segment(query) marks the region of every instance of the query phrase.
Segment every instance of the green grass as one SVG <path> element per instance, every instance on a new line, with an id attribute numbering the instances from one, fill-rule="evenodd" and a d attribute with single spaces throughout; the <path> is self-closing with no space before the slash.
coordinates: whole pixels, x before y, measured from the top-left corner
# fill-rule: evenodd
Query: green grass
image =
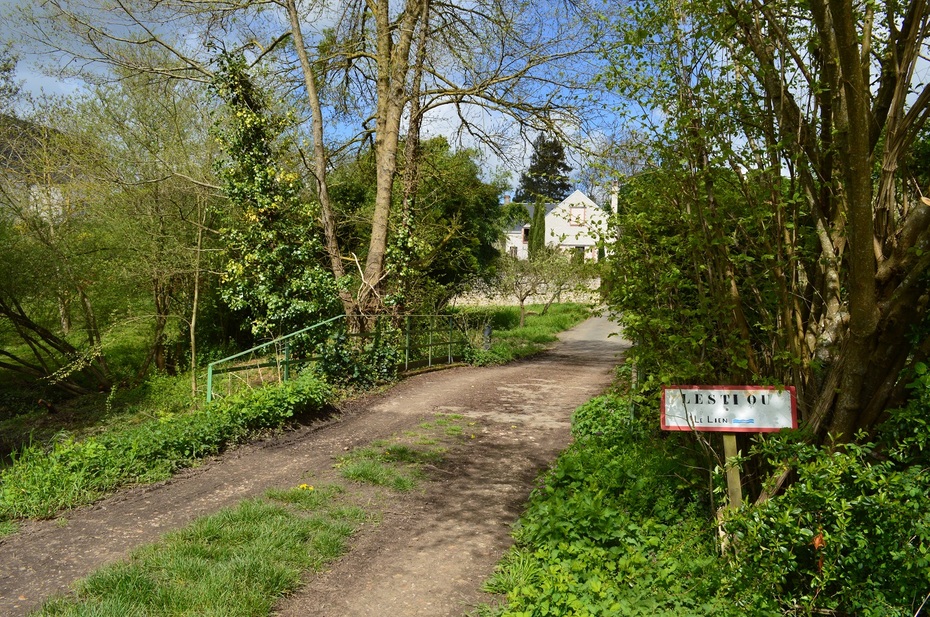
<path id="1" fill-rule="evenodd" d="M 492 575 L 482 586 L 483 591 L 495 594 L 507 594 L 510 590 L 528 588 L 536 584 L 540 577 L 539 561 L 531 554 L 524 550 L 517 549 L 508 553 L 496 567 Z"/>
<path id="2" fill-rule="evenodd" d="M 423 475 L 422 469 L 424 465 L 435 465 L 440 463 L 446 451 L 442 444 L 447 440 L 460 437 L 463 433 L 462 416 L 453 414 L 439 414 L 431 421 L 421 423 L 415 431 L 405 431 L 402 437 L 397 437 L 393 440 L 380 440 L 362 448 L 357 448 L 339 459 L 336 465 L 343 477 L 350 480 L 389 488 L 401 492 L 409 491 L 416 488 Z"/>
<path id="3" fill-rule="evenodd" d="M 175 471 L 260 431 L 281 426 L 295 415 L 320 408 L 329 400 L 330 389 L 311 375 L 281 385 L 248 392 L 213 403 L 201 409 L 181 414 L 164 413 L 141 424 L 126 426 L 78 441 L 67 435 L 49 447 L 30 446 L 23 449 L 14 457 L 13 464 L 0 473 L 0 521 L 26 517 L 49 518 L 61 510 L 92 502 L 116 488 L 131 483 L 158 481 L 167 478 Z"/>
<path id="4" fill-rule="evenodd" d="M 114 617 L 157 615 L 161 617 L 208 616 L 250 617 L 268 614 L 283 595 L 297 588 L 305 571 L 320 569 L 343 553 L 348 539 L 367 516 L 361 509 L 341 502 L 342 488 L 334 486 L 311 488 L 304 485 L 293 489 L 268 491 L 265 499 L 248 500 L 234 507 L 200 519 L 182 530 L 168 534 L 159 542 L 136 550 L 127 561 L 103 568 L 79 583 L 75 597 L 54 599 L 35 614 L 44 617 Z"/>
<path id="5" fill-rule="evenodd" d="M 491 348 L 487 350 L 482 349 L 480 344 L 476 344 L 477 349 L 471 351 L 470 362 L 480 365 L 495 365 L 530 356 L 544 349 L 548 344 L 557 340 L 557 334 L 571 328 L 592 315 L 589 306 L 574 303 L 552 304 L 545 316 L 540 314 L 544 307 L 540 305 L 527 305 L 528 312 L 524 327 L 519 327 L 519 308 L 510 306 L 500 307 L 479 307 L 462 309 L 461 313 L 473 324 L 485 323 L 490 325 L 493 331 Z"/>
<path id="6" fill-rule="evenodd" d="M 411 490 L 416 487 L 420 474 L 414 469 L 399 469 L 395 466 L 376 458 L 361 457 L 348 459 L 341 465 L 340 472 L 346 478 L 351 480 L 390 488 L 397 491 L 403 492 Z"/>
<path id="7" fill-rule="evenodd" d="M 0 521 L 0 539 L 4 536 L 12 534 L 19 530 L 19 524 L 13 521 Z"/>

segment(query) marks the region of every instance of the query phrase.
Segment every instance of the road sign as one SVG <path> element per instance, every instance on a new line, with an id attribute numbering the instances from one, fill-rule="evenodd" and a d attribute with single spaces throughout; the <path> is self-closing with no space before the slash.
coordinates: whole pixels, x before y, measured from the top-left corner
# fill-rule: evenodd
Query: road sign
<path id="1" fill-rule="evenodd" d="M 661 406 L 661 429 L 672 431 L 706 431 L 731 433 L 750 432 L 775 432 L 788 428 L 797 428 L 797 411 L 795 387 L 751 386 L 668 386 L 663 388 Z"/>

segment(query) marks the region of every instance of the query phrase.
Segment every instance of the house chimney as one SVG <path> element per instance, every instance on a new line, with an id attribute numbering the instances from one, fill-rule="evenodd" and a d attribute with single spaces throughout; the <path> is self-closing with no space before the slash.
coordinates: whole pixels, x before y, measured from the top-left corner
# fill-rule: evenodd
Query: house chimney
<path id="1" fill-rule="evenodd" d="M 610 207 L 611 213 L 618 214 L 618 183 L 614 182 L 611 188 L 610 203 Z"/>
<path id="2" fill-rule="evenodd" d="M 511 197 L 509 194 L 505 194 L 503 198 L 503 205 L 509 205 L 511 202 Z"/>

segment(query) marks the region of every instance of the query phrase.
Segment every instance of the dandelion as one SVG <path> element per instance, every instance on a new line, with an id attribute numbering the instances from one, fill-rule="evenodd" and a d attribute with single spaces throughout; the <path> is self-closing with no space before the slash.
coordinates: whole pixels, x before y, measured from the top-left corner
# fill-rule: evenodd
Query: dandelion
<path id="1" fill-rule="evenodd" d="M 298 487 L 299 490 L 312 491 L 314 490 L 314 487 L 305 483 L 304 484 L 300 484 Z"/>

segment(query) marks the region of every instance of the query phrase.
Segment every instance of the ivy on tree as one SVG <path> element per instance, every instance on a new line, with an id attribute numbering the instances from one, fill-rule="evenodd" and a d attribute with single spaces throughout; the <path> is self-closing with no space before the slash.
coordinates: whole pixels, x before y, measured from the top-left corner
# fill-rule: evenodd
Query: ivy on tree
<path id="1" fill-rule="evenodd" d="M 224 231 L 226 262 L 222 279 L 224 300 L 234 309 L 245 309 L 252 313 L 253 333 L 273 335 L 296 329 L 331 316 L 339 310 L 334 278 L 319 262 L 324 250 L 316 235 L 312 207 L 303 200 L 303 187 L 298 175 L 282 167 L 279 137 L 285 129 L 285 121 L 270 112 L 266 102 L 249 77 L 243 57 L 224 54 L 219 61 L 220 69 L 213 80 L 213 88 L 226 103 L 229 111 L 229 121 L 217 132 L 228 157 L 218 164 L 217 172 L 223 182 L 225 192 L 238 211 L 239 219 Z"/>

